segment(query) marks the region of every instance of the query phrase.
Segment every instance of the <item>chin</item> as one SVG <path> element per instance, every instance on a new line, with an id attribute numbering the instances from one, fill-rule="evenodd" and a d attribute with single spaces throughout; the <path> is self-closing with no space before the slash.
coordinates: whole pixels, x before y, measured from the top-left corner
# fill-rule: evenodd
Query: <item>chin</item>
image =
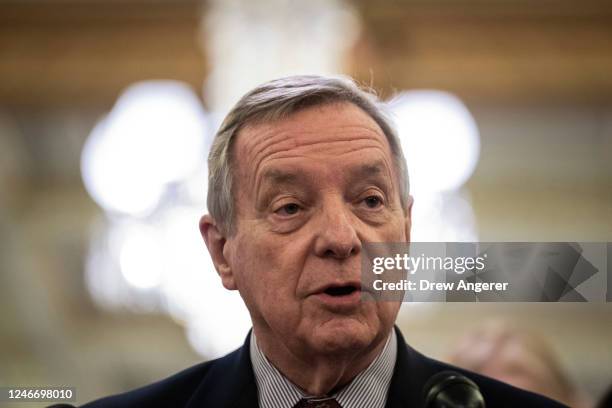
<path id="1" fill-rule="evenodd" d="M 380 335 L 381 326 L 379 321 L 374 324 L 369 324 L 347 317 L 334 318 L 319 325 L 312 332 L 308 341 L 313 349 L 322 354 L 327 354 L 350 353 L 363 350 L 371 346 Z"/>

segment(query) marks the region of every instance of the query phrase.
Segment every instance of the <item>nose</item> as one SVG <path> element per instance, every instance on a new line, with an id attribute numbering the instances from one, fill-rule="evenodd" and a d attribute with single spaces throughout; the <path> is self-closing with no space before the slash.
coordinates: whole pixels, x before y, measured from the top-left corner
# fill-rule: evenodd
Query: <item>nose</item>
<path id="1" fill-rule="evenodd" d="M 314 245 L 315 252 L 317 256 L 337 259 L 345 259 L 360 253 L 362 245 L 357 233 L 355 222 L 350 211 L 343 200 L 339 199 L 334 202 L 327 203 L 323 207 L 317 228 L 318 229 Z"/>

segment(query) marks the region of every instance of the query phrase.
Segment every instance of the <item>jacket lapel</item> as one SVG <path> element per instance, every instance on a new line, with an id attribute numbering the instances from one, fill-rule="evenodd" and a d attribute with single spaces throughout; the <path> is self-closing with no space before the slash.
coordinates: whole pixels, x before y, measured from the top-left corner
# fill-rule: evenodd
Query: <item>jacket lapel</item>
<path id="1" fill-rule="evenodd" d="M 211 366 L 204 379 L 195 392 L 185 408 L 219 407 L 228 408 L 258 408 L 257 388 L 251 363 L 249 349 L 251 333 L 249 333 L 242 347 L 226 356 L 211 363 Z"/>
<path id="2" fill-rule="evenodd" d="M 392 379 L 389 389 L 386 408 L 398 408 L 417 407 L 422 405 L 422 390 L 426 379 L 429 378 L 431 369 L 426 363 L 426 358 L 416 351 L 407 345 L 399 329 L 395 327 L 398 341 L 397 343 L 398 347 L 397 358 Z"/>

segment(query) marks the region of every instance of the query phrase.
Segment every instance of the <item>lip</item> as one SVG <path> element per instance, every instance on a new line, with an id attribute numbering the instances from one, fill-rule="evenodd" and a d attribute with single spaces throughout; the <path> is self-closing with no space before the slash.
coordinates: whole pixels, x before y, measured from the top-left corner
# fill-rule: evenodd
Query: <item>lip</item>
<path id="1" fill-rule="evenodd" d="M 345 312 L 353 310 L 361 303 L 362 289 L 360 281 L 349 281 L 347 282 L 338 282 L 326 285 L 316 290 L 311 296 L 317 301 L 330 310 L 340 312 Z M 334 288 L 344 287 L 346 286 L 351 286 L 356 289 L 352 292 L 345 295 L 339 295 L 335 296 L 325 292 Z"/>

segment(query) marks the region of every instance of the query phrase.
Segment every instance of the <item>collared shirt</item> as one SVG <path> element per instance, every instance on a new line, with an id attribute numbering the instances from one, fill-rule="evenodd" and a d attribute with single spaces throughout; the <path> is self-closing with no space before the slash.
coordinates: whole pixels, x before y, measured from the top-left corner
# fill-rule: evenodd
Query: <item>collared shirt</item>
<path id="1" fill-rule="evenodd" d="M 393 329 L 382 351 L 367 368 L 360 373 L 347 385 L 332 395 L 343 408 L 384 408 L 397 356 L 397 338 Z M 271 363 L 259 348 L 253 331 L 250 343 L 250 354 L 257 385 L 259 405 L 262 408 L 291 408 L 301 399 L 309 396 L 289 380 L 275 367 Z"/>

